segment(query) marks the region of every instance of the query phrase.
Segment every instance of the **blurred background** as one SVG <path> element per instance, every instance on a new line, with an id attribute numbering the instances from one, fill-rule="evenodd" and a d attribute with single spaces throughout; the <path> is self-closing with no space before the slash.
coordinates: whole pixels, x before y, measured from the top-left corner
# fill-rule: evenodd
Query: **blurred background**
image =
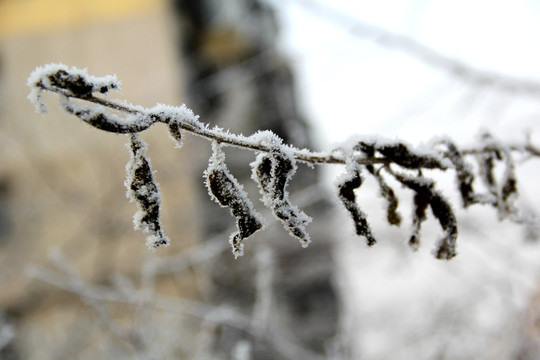
<path id="1" fill-rule="evenodd" d="M 404 222 L 400 228 L 389 228 L 375 182 L 367 181 L 357 195 L 380 243 L 368 249 L 335 199 L 333 180 L 343 169 L 337 166 L 300 168 L 290 187 L 292 200 L 315 219 L 308 229 L 314 242 L 304 250 L 262 209 L 269 227 L 246 242 L 246 255 L 234 261 L 227 241 L 235 220 L 209 198 L 201 180 L 211 149 L 206 141 L 187 136 L 182 149 L 175 149 L 164 128 L 157 126 L 143 133 L 163 196 L 162 222 L 172 246 L 152 252 L 144 244 L 144 234 L 133 230 L 131 218 L 137 207 L 127 201 L 123 184 L 128 153 L 125 137 L 96 131 L 56 108 L 57 96 L 45 94 L 50 114 L 39 116 L 27 99 L 26 78 L 36 66 L 56 62 L 87 69 L 92 75 L 116 74 L 122 82 L 122 93 L 110 95 L 142 106 L 187 104 L 203 121 L 246 134 L 268 128 L 295 146 L 327 150 L 354 134 L 399 138 L 418 146 L 445 134 L 461 145 L 474 145 L 482 129 L 507 142 L 539 142 L 540 92 L 540 5 L 534 0 L 511 1 L 385 0 L 381 1 L 263 0 L 0 0 L 0 359 L 540 359 L 540 248 L 535 238 L 536 227 L 498 221 L 496 210 L 479 206 L 462 210 L 452 175 L 436 175 L 438 186 L 453 202 L 460 227 L 457 258 L 447 262 L 435 260 L 431 253 L 440 230 L 432 217 L 422 228 L 422 248 L 414 253 L 407 247 L 412 196 L 396 187 Z M 519 207 L 533 214 L 539 209 L 538 161 L 518 163 Z M 257 203 L 258 193 L 249 176 L 253 153 L 227 148 L 227 164 Z"/>

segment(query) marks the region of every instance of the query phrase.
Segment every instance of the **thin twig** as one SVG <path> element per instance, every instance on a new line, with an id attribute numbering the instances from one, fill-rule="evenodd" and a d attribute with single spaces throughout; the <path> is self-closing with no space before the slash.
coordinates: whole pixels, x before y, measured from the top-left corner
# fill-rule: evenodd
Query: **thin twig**
<path id="1" fill-rule="evenodd" d="M 273 147 L 263 144 L 259 144 L 246 140 L 248 139 L 216 128 L 198 127 L 190 123 L 180 122 L 178 126 L 183 130 L 210 140 L 216 141 L 223 145 L 227 145 L 260 152 L 271 152 Z M 51 88 L 41 85 L 42 90 L 58 93 L 68 98 L 73 98 L 101 105 L 113 110 L 129 114 L 145 116 L 151 110 L 121 102 L 98 97 L 93 95 L 75 95 L 64 90 L 56 88 Z M 293 154 L 296 160 L 301 162 L 313 164 L 345 164 L 345 160 L 332 154 L 303 150 L 293 149 Z M 359 157 L 355 159 L 357 163 L 364 165 L 375 164 L 386 164 L 389 160 L 382 158 L 372 158 L 368 159 Z M 166 118 L 157 116 L 152 116 L 153 123 L 159 122 L 167 124 L 175 119 Z"/>
<path id="2" fill-rule="evenodd" d="M 181 129 L 188 132 L 210 140 L 216 141 L 223 145 L 227 145 L 260 152 L 272 152 L 272 147 L 264 144 L 256 143 L 250 141 L 243 137 L 222 130 L 218 128 L 198 127 L 190 123 L 180 122 L 179 125 Z M 103 98 L 92 95 L 80 96 L 74 95 L 62 89 L 54 88 L 49 88 L 41 85 L 42 90 L 58 93 L 68 98 L 73 98 L 101 105 L 110 109 L 128 114 L 146 116 L 150 109 L 132 105 L 127 103 Z M 333 153 L 317 152 L 311 151 L 306 149 L 300 150 L 292 148 L 295 160 L 306 163 L 315 165 L 330 164 L 346 164 L 346 160 L 340 156 Z M 527 153 L 535 157 L 540 157 L 540 150 L 531 144 L 521 145 L 509 145 L 509 149 L 516 152 Z M 379 157 L 369 158 L 360 156 L 355 156 L 354 161 L 361 165 L 388 164 L 392 163 L 386 158 Z M 496 151 L 487 145 L 486 147 L 466 148 L 461 151 L 465 155 L 470 155 Z M 175 119 L 152 116 L 153 123 L 160 122 L 166 124 Z"/>

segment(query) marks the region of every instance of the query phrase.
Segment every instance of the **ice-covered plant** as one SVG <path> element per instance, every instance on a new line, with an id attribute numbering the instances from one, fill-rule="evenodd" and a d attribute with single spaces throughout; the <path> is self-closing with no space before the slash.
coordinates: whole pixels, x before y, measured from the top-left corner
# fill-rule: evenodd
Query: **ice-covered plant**
<path id="1" fill-rule="evenodd" d="M 436 186 L 435 180 L 424 175 L 427 170 L 454 171 L 463 207 L 479 204 L 491 206 L 497 209 L 500 219 L 508 218 L 516 222 L 534 221 L 523 215 L 514 204 L 518 193 L 514 161 L 515 153 L 536 157 L 540 155 L 540 150 L 529 143 L 514 145 L 503 144 L 487 133 L 481 135 L 479 144 L 472 148 L 461 148 L 449 139 L 436 139 L 425 148 L 416 148 L 402 141 L 357 137 L 327 152 L 316 152 L 287 145 L 275 134 L 269 131 L 260 131 L 250 136 L 237 135 L 217 127 L 211 128 L 202 122 L 184 105 L 175 107 L 159 104 L 152 108 L 146 108 L 108 99 L 102 95 L 121 88 L 115 76 L 95 77 L 82 70 L 59 64 L 48 64 L 33 71 L 28 80 L 31 90 L 29 97 L 39 112 L 46 113 L 47 109 L 41 95 L 44 90 L 59 94 L 61 108 L 100 130 L 128 135 L 131 158 L 126 168 L 127 176 L 125 183 L 128 198 L 138 204 L 138 210 L 134 217 L 134 226 L 148 233 L 147 245 L 152 248 L 170 244 L 163 233 L 159 218 L 161 202 L 159 188 L 145 152 L 147 145 L 136 135 L 157 123 L 166 124 L 172 138 L 180 148 L 184 134 L 198 135 L 210 141 L 213 152 L 204 175 L 210 196 L 223 207 L 228 208 L 236 220 L 238 230 L 231 235 L 230 240 L 234 257 L 243 255 L 243 241 L 263 228 L 263 221 L 240 184 L 228 170 L 222 148 L 232 146 L 255 152 L 255 160 L 251 163 L 253 179 L 258 186 L 262 202 L 283 225 L 285 229 L 305 247 L 311 242 L 306 228 L 312 219 L 290 201 L 287 189 L 295 174 L 298 162 L 311 165 L 328 164 L 344 164 L 345 172 L 336 181 L 338 197 L 353 220 L 357 234 L 365 239 L 370 246 L 376 243 L 366 215 L 362 210 L 355 194 L 367 175 L 373 177 L 379 186 L 381 196 L 387 203 L 387 220 L 390 225 L 400 226 L 403 217 L 397 211 L 399 202 L 395 192 L 387 180 L 391 179 L 413 192 L 412 232 L 408 244 L 415 250 L 419 245 L 421 227 L 429 207 L 445 233 L 433 251 L 438 259 L 450 259 L 456 255 L 457 223 L 452 205 Z M 476 192 L 475 181 L 483 182 L 486 192 Z M 504 167 L 502 175 L 498 176 L 495 167 Z M 473 161 L 478 171 L 474 172 Z"/>

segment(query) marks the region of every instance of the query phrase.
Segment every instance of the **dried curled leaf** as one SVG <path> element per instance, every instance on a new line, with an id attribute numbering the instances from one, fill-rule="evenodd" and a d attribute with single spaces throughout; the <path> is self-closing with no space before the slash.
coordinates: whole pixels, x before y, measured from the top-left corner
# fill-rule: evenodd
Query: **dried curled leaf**
<path id="1" fill-rule="evenodd" d="M 462 199 L 463 205 L 466 208 L 471 205 L 477 203 L 478 199 L 475 195 L 473 186 L 474 176 L 470 165 L 466 163 L 463 155 L 456 145 L 450 139 L 445 139 L 444 142 L 447 148 L 446 154 L 447 158 L 451 161 L 455 168 L 457 181 L 460 194 Z"/>
<path id="2" fill-rule="evenodd" d="M 374 157 L 376 152 L 380 153 L 383 157 L 396 164 L 409 169 L 446 169 L 447 167 L 444 163 L 443 159 L 435 153 L 422 152 L 414 149 L 406 143 L 394 141 L 373 141 L 361 140 L 352 148 L 355 150 L 361 151 L 369 157 Z"/>
<path id="3" fill-rule="evenodd" d="M 96 92 L 104 94 L 112 90 L 120 90 L 120 83 L 115 76 L 111 76 L 97 77 L 89 75 L 86 70 L 78 69 L 74 67 L 70 68 L 62 64 L 55 64 L 54 63 L 38 67 L 31 73 L 26 84 L 31 87 L 31 91 L 28 97 L 31 102 L 35 105 L 38 112 L 47 113 L 47 109 L 40 92 L 46 90 L 57 91 L 66 96 L 83 97 L 89 97 Z"/>
<path id="4" fill-rule="evenodd" d="M 456 256 L 457 222 L 452 207 L 444 197 L 438 192 L 434 191 L 431 200 L 430 205 L 434 216 L 438 219 L 442 229 L 446 232 L 446 236 L 441 238 L 436 248 L 436 252 L 435 254 L 438 259 L 448 260 Z"/>
<path id="5" fill-rule="evenodd" d="M 151 118 L 142 114 L 132 114 L 123 119 L 109 112 L 105 111 L 104 107 L 98 105 L 88 106 L 71 102 L 66 96 L 60 96 L 60 105 L 65 111 L 78 117 L 86 123 L 94 127 L 104 131 L 124 134 L 140 132 L 147 129 L 154 123 Z"/>
<path id="6" fill-rule="evenodd" d="M 513 207 L 512 200 L 516 197 L 518 193 L 517 186 L 517 179 L 514 172 L 513 163 L 508 162 L 507 166 L 507 170 L 504 177 L 503 184 L 501 191 L 501 199 L 503 204 L 505 204 L 506 211 L 510 211 Z"/>
<path id="7" fill-rule="evenodd" d="M 138 206 L 138 210 L 133 219 L 134 225 L 136 229 L 140 229 L 151 234 L 146 239 L 148 248 L 154 248 L 169 244 L 169 239 L 165 237 L 161 229 L 160 218 L 160 206 L 161 198 L 158 185 L 154 178 L 153 170 L 151 170 L 150 163 L 145 154 L 147 146 L 137 135 L 131 133 L 129 147 L 131 151 L 131 158 L 126 167 L 126 179 L 125 184 L 127 191 L 126 195 L 131 201 L 135 201 Z"/>
<path id="8" fill-rule="evenodd" d="M 351 216 L 354 222 L 357 235 L 366 237 L 368 246 L 373 246 L 376 242 L 369 225 L 365 213 L 361 210 L 356 201 L 354 190 L 360 187 L 362 183 L 362 179 L 359 166 L 354 166 L 354 164 L 349 164 L 347 173 L 342 176 L 338 181 L 337 185 L 339 198 Z"/>
<path id="9" fill-rule="evenodd" d="M 175 148 L 181 148 L 183 144 L 183 139 L 180 125 L 178 121 L 173 121 L 171 120 L 168 124 L 169 134 L 170 138 L 174 140 L 176 144 Z"/>
<path id="10" fill-rule="evenodd" d="M 95 79 L 104 79 L 102 78 L 93 78 L 80 73 L 61 68 L 54 72 L 48 73 L 48 80 L 51 86 L 61 89 L 66 89 L 73 94 L 81 96 L 86 96 L 90 95 L 94 92 L 98 92 L 104 94 L 112 90 L 119 90 L 118 82 L 116 82 L 114 78 L 110 78 L 109 80 L 96 82 Z"/>
<path id="11" fill-rule="evenodd" d="M 284 226 L 292 236 L 298 238 L 303 247 L 307 247 L 311 241 L 305 227 L 310 223 L 312 219 L 296 206 L 291 204 L 289 200 L 289 195 L 286 189 L 290 180 L 296 171 L 296 164 L 293 156 L 285 151 L 281 147 L 276 146 L 271 153 L 258 155 L 256 160 L 251 164 L 252 168 L 252 178 L 256 181 L 259 186 L 263 203 L 272 210 L 275 216 L 282 222 Z"/>
<path id="12" fill-rule="evenodd" d="M 229 171 L 225 163 L 225 155 L 218 144 L 214 141 L 213 146 L 213 153 L 210 159 L 208 168 L 205 172 L 206 185 L 212 198 L 223 207 L 229 208 L 232 215 L 236 218 L 238 231 L 231 235 L 230 241 L 235 258 L 243 255 L 243 240 L 247 238 L 264 227 L 263 226 L 260 216 L 254 209 L 252 204 L 243 188 Z"/>
<path id="13" fill-rule="evenodd" d="M 259 185 L 263 201 L 267 206 L 271 206 L 271 195 L 270 197 L 272 186 L 272 160 L 270 156 L 259 154 L 256 161 L 252 163 L 253 174 L 253 178 Z"/>
<path id="14" fill-rule="evenodd" d="M 419 245 L 419 237 L 420 225 L 425 219 L 425 211 L 428 203 L 431 208 L 433 215 L 438 219 L 441 226 L 445 233 L 445 235 L 439 242 L 435 250 L 435 256 L 439 259 L 443 259 L 447 260 L 453 258 L 456 254 L 457 226 L 457 221 L 452 208 L 446 199 L 435 189 L 433 180 L 422 177 L 415 177 L 407 176 L 402 174 L 392 173 L 397 180 L 407 187 L 415 192 L 415 212 L 413 218 L 413 224 L 415 227 L 409 243 L 414 248 Z"/>
<path id="15" fill-rule="evenodd" d="M 401 217 L 397 210 L 399 203 L 398 199 L 395 194 L 393 190 L 387 183 L 380 172 L 375 170 L 375 168 L 371 165 L 366 166 L 368 171 L 372 174 L 378 183 L 379 187 L 379 193 L 387 202 L 387 220 L 390 225 L 400 226 L 402 218 Z"/>
<path id="16" fill-rule="evenodd" d="M 416 192 L 414 196 L 414 208 L 413 217 L 412 221 L 413 231 L 409 239 L 408 244 L 414 251 L 418 250 L 420 246 L 420 233 L 422 224 L 426 219 L 426 210 L 429 205 L 430 198 L 429 195 L 427 197 L 425 192 Z"/>
<path id="17" fill-rule="evenodd" d="M 491 151 L 487 151 L 479 157 L 480 163 L 480 169 L 481 177 L 490 194 L 494 199 L 493 204 L 497 207 L 500 220 L 516 214 L 516 210 L 514 205 L 514 201 L 518 194 L 517 183 L 517 179 L 515 175 L 515 165 L 509 149 L 488 133 L 483 133 L 481 139 Z M 500 161 L 504 163 L 505 169 L 504 173 L 501 179 L 501 184 L 499 187 L 495 174 L 495 161 Z"/>
<path id="18" fill-rule="evenodd" d="M 497 183 L 496 178 L 494 173 L 495 165 L 495 158 L 501 156 L 496 152 L 487 152 L 478 156 L 479 170 L 480 178 L 488 190 L 488 194 L 482 197 L 482 203 L 486 203 L 494 205 L 498 204 L 498 198 Z"/>

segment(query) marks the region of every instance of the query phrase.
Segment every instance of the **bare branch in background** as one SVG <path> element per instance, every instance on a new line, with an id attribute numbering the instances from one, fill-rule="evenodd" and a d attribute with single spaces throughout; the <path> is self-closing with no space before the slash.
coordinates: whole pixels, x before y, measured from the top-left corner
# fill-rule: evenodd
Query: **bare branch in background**
<path id="1" fill-rule="evenodd" d="M 333 7 L 311 0 L 294 0 L 308 11 L 341 27 L 347 27 L 352 35 L 373 41 L 380 46 L 399 51 L 409 55 L 434 68 L 447 73 L 465 82 L 481 88 L 491 87 L 506 93 L 537 97 L 540 93 L 540 82 L 532 80 L 514 77 L 482 70 L 450 56 L 442 53 L 423 44 L 410 37 L 367 23 Z"/>
<path id="2" fill-rule="evenodd" d="M 284 359 L 309 359 L 322 360 L 323 357 L 296 344 L 279 332 L 280 331 L 260 322 L 262 314 L 258 312 L 252 317 L 243 313 L 240 309 L 236 309 L 229 306 L 213 306 L 190 300 L 178 299 L 156 294 L 152 290 L 143 286 L 139 289 L 128 286 L 107 286 L 92 284 L 82 279 L 72 268 L 71 264 L 60 253 L 56 253 L 53 259 L 56 270 L 34 267 L 30 272 L 31 276 L 43 282 L 77 295 L 86 306 L 95 314 L 98 321 L 107 331 L 111 331 L 117 338 L 132 345 L 137 355 L 147 358 L 156 358 L 150 356 L 150 344 L 145 345 L 145 340 L 143 336 L 135 336 L 132 332 L 137 329 L 131 329 L 131 332 L 122 331 L 118 321 L 112 316 L 108 316 L 108 305 L 114 303 L 138 308 L 142 306 L 149 310 L 159 310 L 192 318 L 199 319 L 202 327 L 215 326 L 228 326 L 246 332 L 266 344 Z M 149 327 L 150 323 L 143 326 Z M 158 344 L 153 346 L 162 346 Z"/>

